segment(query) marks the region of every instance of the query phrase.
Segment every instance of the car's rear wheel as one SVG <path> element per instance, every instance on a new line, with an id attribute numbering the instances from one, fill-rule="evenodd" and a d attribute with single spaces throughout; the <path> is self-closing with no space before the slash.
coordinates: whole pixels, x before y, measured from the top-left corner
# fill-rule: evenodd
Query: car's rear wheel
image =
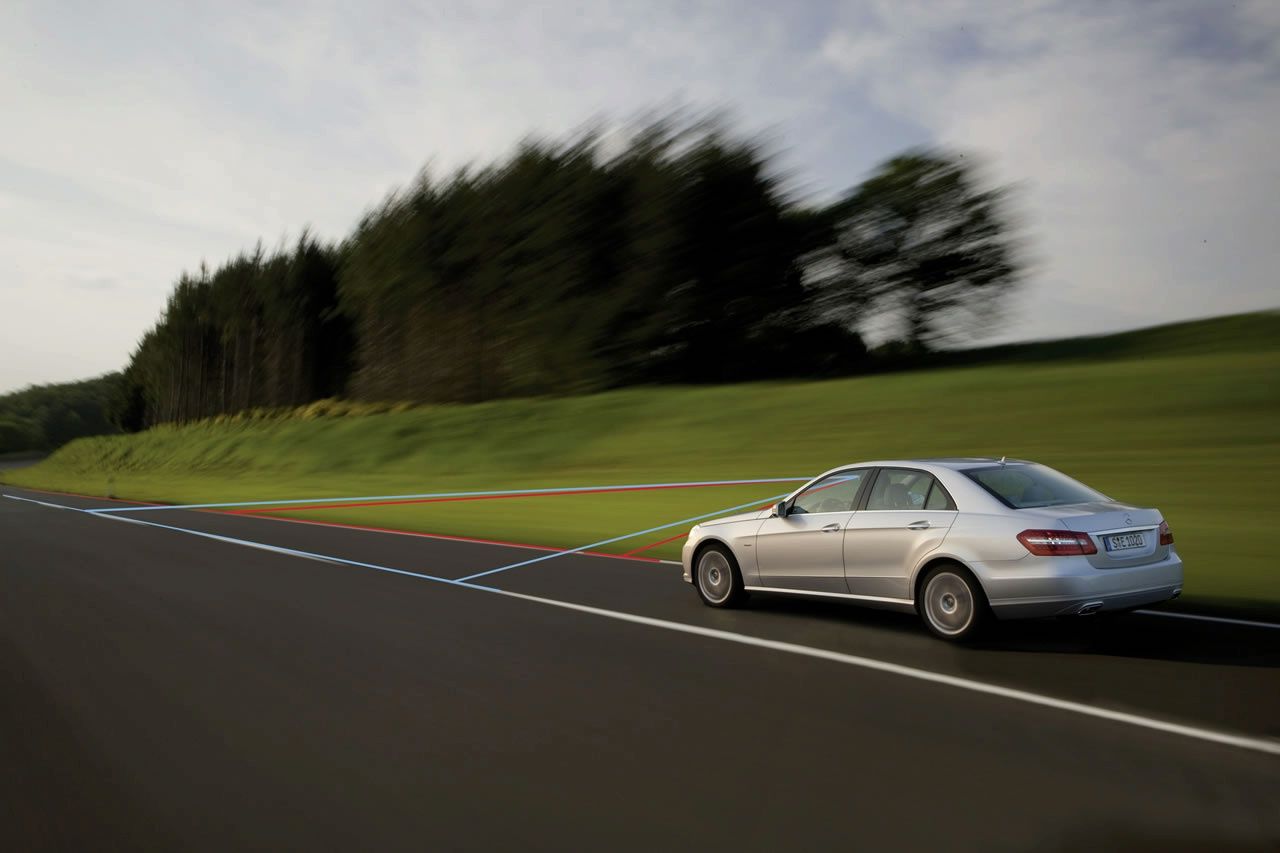
<path id="1" fill-rule="evenodd" d="M 959 565 L 947 563 L 936 566 L 930 570 L 921 583 L 917 606 L 920 615 L 931 632 L 940 638 L 956 641 L 972 638 L 980 631 L 986 621 L 987 603 L 981 587 L 970 573 Z"/>
<path id="2" fill-rule="evenodd" d="M 699 553 L 694 569 L 695 585 L 700 596 L 705 604 L 714 607 L 732 607 L 741 602 L 745 596 L 742 579 L 733 555 L 724 546 L 712 544 L 708 546 Z"/>

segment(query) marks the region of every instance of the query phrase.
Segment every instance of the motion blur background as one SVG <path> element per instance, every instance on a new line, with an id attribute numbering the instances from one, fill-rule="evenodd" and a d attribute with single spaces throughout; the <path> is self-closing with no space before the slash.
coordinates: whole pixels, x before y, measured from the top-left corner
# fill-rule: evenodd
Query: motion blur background
<path id="1" fill-rule="evenodd" d="M 981 453 L 1036 458 L 1122 499 L 1163 508 L 1187 560 L 1190 605 L 1276 606 L 1264 534 L 1273 520 L 1243 483 L 1274 482 L 1280 462 L 1275 216 L 1280 82 L 1280 8 L 1274 4 L 878 3 L 594 4 L 588 9 L 483 3 L 448 12 L 405 4 L 277 5 L 245 10 L 7 4 L 0 16 L 0 88 L 10 116 L 0 147 L 0 391 L 0 455 L 56 454 L 4 478 L 30 486 L 158 500 L 294 498 L 466 488 L 806 475 L 855 459 Z M 572 546 L 637 518 L 677 518 L 706 506 L 643 499 L 478 521 L 420 509 L 374 520 L 411 529 L 507 535 Z"/>

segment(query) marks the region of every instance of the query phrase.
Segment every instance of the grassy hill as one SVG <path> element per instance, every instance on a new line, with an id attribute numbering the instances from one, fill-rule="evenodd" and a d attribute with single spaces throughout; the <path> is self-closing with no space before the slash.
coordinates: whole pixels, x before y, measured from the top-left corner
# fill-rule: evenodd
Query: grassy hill
<path id="1" fill-rule="evenodd" d="M 1250 352 L 1280 346 L 1280 310 L 1217 317 L 1155 326 L 1121 333 L 1058 339 L 971 349 L 942 355 L 952 363 L 961 360 L 970 363 L 1006 361 L 1083 360 L 1141 358 L 1234 352 Z"/>
<path id="2" fill-rule="evenodd" d="M 1116 336 L 985 350 L 984 363 L 828 381 L 634 389 L 583 397 L 408 408 L 369 414 L 328 414 L 321 404 L 286 416 L 228 418 L 131 435 L 76 440 L 37 466 L 0 474 L 5 481 L 35 487 L 102 494 L 111 480 L 118 496 L 166 501 L 276 500 L 443 491 L 809 475 L 847 461 L 898 456 L 1007 455 L 1043 461 L 1121 499 L 1161 507 L 1170 521 L 1187 565 L 1187 598 L 1193 601 L 1245 600 L 1268 606 L 1280 604 L 1280 585 L 1269 535 L 1278 515 L 1270 493 L 1280 474 L 1280 314 L 1272 312 L 1162 327 Z M 759 486 L 618 495 L 301 512 L 327 520 L 573 546 L 771 496 L 787 487 Z M 657 533 L 611 546 L 622 552 L 665 536 Z M 678 544 L 645 552 L 670 557 Z"/>

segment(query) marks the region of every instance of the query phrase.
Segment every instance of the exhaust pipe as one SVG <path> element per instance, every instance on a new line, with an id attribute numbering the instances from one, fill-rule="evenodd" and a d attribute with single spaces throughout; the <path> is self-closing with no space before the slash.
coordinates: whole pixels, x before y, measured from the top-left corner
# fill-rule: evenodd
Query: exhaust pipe
<path id="1" fill-rule="evenodd" d="M 1083 604 L 1077 611 L 1077 615 L 1086 616 L 1091 615 L 1101 609 L 1104 603 L 1101 601 L 1096 601 Z"/>
<path id="2" fill-rule="evenodd" d="M 1182 588 L 1180 587 L 1175 589 L 1170 599 L 1170 600 L 1177 599 L 1182 593 Z"/>

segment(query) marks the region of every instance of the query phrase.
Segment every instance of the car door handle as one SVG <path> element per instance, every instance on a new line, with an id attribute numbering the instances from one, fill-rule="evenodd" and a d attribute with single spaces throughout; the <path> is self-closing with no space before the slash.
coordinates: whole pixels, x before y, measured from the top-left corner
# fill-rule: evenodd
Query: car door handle
<path id="1" fill-rule="evenodd" d="M 931 527 L 931 521 L 925 520 L 909 523 L 906 528 L 913 530 L 923 530 Z"/>
<path id="2" fill-rule="evenodd" d="M 823 526 L 821 529 L 822 532 L 835 532 L 840 529 L 840 525 L 834 522 Z"/>

